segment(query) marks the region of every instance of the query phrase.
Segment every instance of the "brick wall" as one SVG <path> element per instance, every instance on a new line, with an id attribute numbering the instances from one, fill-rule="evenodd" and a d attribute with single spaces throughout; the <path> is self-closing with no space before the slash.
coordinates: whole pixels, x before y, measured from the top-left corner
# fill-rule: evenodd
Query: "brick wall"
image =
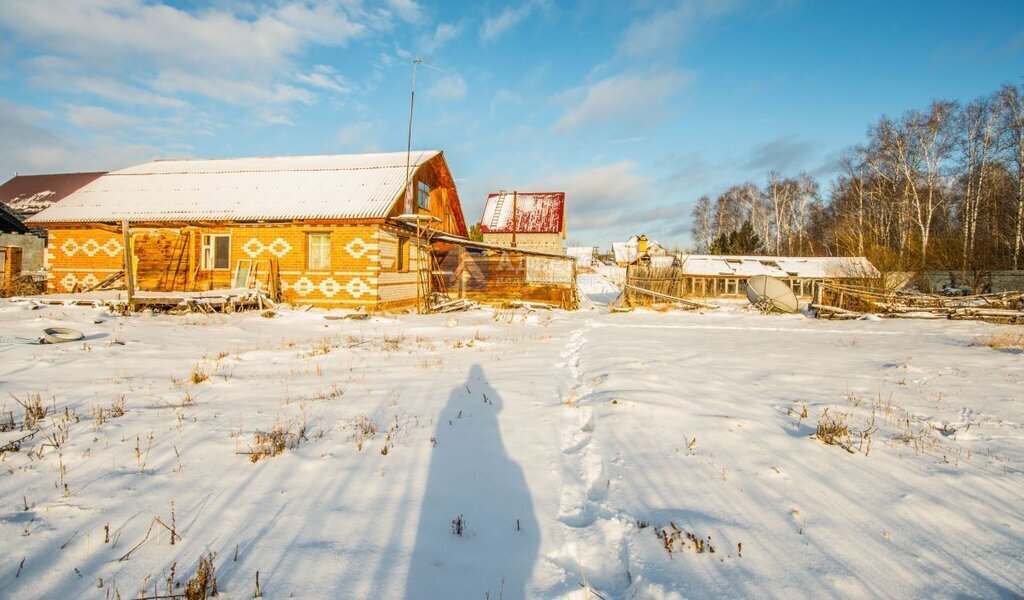
<path id="1" fill-rule="evenodd" d="M 327 226 L 305 225 L 266 226 L 237 226 L 231 229 L 231 265 L 234 269 L 237 259 L 277 259 L 283 296 L 292 303 L 334 307 L 376 306 L 378 300 L 378 276 L 379 270 L 378 225 L 333 225 Z M 330 268 L 313 270 L 308 265 L 309 250 L 308 245 L 309 234 L 324 233 L 330 235 Z"/>
<path id="2" fill-rule="evenodd" d="M 232 288 L 239 259 L 260 263 L 262 269 L 268 259 L 277 260 L 282 295 L 288 302 L 326 307 L 400 307 L 414 305 L 417 297 L 416 269 L 426 265 L 425 255 L 421 264 L 413 239 L 401 244 L 397 240 L 410 234 L 394 227 L 375 225 L 342 225 L 260 224 L 213 228 L 132 228 L 132 241 L 137 287 L 139 291 L 195 291 Z M 71 229 L 51 228 L 49 246 L 46 255 L 48 293 L 69 293 L 95 284 L 123 268 L 122 235 L 99 229 Z M 207 269 L 202 264 L 204 235 L 230 235 L 228 269 Z M 323 269 L 309 269 L 309 234 L 328 234 L 330 238 L 330 265 Z M 387 264 L 381 269 L 381 240 L 386 247 Z M 400 245 L 404 253 L 400 260 L 394 254 Z"/>
<path id="3" fill-rule="evenodd" d="M 68 229 L 52 228 L 48 231 L 49 241 L 43 257 L 47 272 L 46 293 L 68 293 L 86 288 L 96 284 L 123 268 L 123 246 L 121 233 L 113 233 L 99 229 Z"/>

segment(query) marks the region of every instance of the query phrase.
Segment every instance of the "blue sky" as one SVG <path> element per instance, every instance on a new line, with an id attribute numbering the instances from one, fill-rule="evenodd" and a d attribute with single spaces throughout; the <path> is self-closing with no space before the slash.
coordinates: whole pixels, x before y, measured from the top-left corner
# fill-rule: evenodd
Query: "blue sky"
<path id="1" fill-rule="evenodd" d="M 116 169 L 154 158 L 313 154 L 404 150 L 412 56 L 429 56 L 435 68 L 419 70 L 414 147 L 444 149 L 458 183 L 468 223 L 478 221 L 487 192 L 503 189 L 568 192 L 570 241 L 603 245 L 641 231 L 668 244 L 689 244 L 689 209 L 697 198 L 745 180 L 763 182 L 769 170 L 810 172 L 826 184 L 840 151 L 862 140 L 867 126 L 883 114 L 895 115 L 937 99 L 970 100 L 1024 76 L 1024 2 L 712 1 L 434 2 L 427 0 L 286 0 L 258 3 L 236 1 L 40 0 L 0 4 L 0 174 Z"/>

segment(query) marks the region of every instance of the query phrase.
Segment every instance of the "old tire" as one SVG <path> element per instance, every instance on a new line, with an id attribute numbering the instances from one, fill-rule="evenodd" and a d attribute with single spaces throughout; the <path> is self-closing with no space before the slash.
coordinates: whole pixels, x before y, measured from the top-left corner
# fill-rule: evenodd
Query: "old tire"
<path id="1" fill-rule="evenodd" d="M 52 344 L 78 341 L 83 339 L 84 335 L 79 331 L 67 328 L 53 327 L 44 329 L 42 339 L 43 342 Z"/>

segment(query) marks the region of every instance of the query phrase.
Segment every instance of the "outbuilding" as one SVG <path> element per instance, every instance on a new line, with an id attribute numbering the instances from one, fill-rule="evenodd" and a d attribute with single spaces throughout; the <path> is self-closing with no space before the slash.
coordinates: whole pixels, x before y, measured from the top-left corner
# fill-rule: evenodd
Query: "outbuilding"
<path id="1" fill-rule="evenodd" d="M 480 226 L 484 243 L 507 247 L 520 248 L 555 254 L 565 254 L 566 224 L 566 200 L 564 192 L 532 192 L 502 191 L 488 196 Z"/>
<path id="2" fill-rule="evenodd" d="M 725 297 L 734 296 L 745 297 L 747 279 L 755 275 L 767 275 L 785 281 L 798 297 L 811 297 L 815 282 L 860 282 L 878 278 L 881 273 L 864 257 L 816 257 L 701 255 L 682 255 L 682 264 L 679 270 L 679 292 L 684 295 Z"/>

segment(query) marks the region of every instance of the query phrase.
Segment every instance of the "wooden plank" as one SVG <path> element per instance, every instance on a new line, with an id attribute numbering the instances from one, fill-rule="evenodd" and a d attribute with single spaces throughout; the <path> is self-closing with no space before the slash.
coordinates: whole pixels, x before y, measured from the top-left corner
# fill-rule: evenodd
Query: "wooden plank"
<path id="1" fill-rule="evenodd" d="M 631 289 L 637 292 L 659 298 L 681 303 L 696 308 L 716 308 L 716 307 L 669 295 L 656 292 L 628 284 L 624 285 L 627 289 Z"/>
<path id="2" fill-rule="evenodd" d="M 133 265 L 131 235 L 128 220 L 122 220 L 123 247 L 124 263 L 124 269 L 126 280 L 126 287 L 129 306 L 131 305 L 135 290 L 135 277 Z"/>

